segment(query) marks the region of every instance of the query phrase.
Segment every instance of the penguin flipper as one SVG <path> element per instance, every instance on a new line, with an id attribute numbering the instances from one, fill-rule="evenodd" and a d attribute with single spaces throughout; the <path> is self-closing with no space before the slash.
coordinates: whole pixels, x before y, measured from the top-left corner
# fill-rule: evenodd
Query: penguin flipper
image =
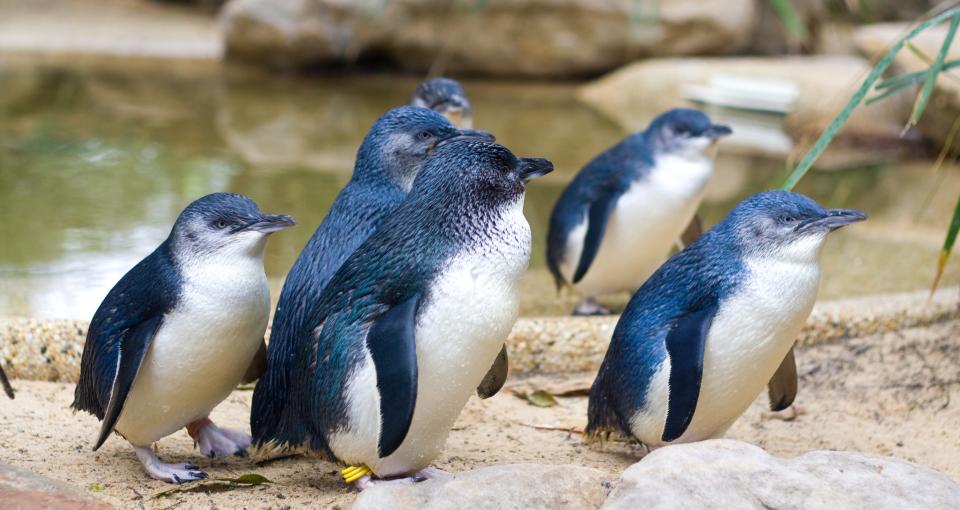
<path id="1" fill-rule="evenodd" d="M 798 380 L 797 369 L 794 354 L 794 349 L 792 346 L 772 377 L 768 384 L 768 393 L 771 411 L 780 411 L 789 407 L 793 402 L 796 396 L 798 389 Z"/>
<path id="2" fill-rule="evenodd" d="M 504 345 L 490 368 L 477 388 L 477 394 L 482 399 L 486 399 L 491 397 L 498 393 L 505 383 L 508 373 L 508 355 L 506 345 Z"/>
<path id="3" fill-rule="evenodd" d="M 706 306 L 689 312 L 678 318 L 666 338 L 666 348 L 670 363 L 668 406 L 666 421 L 662 435 L 662 440 L 668 442 L 681 437 L 691 422 L 695 412 L 699 396 L 703 368 L 705 345 L 710 326 L 718 308 L 718 303 L 714 301 Z"/>
<path id="4" fill-rule="evenodd" d="M 591 203 L 588 213 L 588 225 L 580 257 L 572 282 L 577 283 L 582 279 L 590 267 L 598 252 L 604 236 L 609 219 L 620 197 L 620 193 L 609 192 L 600 196 Z"/>
<path id="5" fill-rule="evenodd" d="M 413 418 L 417 395 L 418 371 L 415 336 L 416 314 L 421 295 L 416 294 L 406 300 L 389 308 L 373 322 L 367 335 L 366 344 L 371 354 L 376 372 L 380 403 L 381 426 L 378 444 L 378 453 L 381 458 L 385 458 L 397 450 L 405 438 Z"/>
<path id="6" fill-rule="evenodd" d="M 139 371 L 140 367 L 149 347 L 160 328 L 164 315 L 155 315 L 141 322 L 126 332 L 120 340 L 116 374 L 113 383 L 108 404 L 106 408 L 98 439 L 93 449 L 95 451 L 103 444 L 112 431 L 121 413 L 127 396 Z"/>
<path id="7" fill-rule="evenodd" d="M 262 376 L 266 369 L 267 361 L 267 349 L 265 341 L 261 341 L 259 348 L 246 371 L 241 381 L 242 383 L 247 384 L 251 383 L 257 380 Z"/>

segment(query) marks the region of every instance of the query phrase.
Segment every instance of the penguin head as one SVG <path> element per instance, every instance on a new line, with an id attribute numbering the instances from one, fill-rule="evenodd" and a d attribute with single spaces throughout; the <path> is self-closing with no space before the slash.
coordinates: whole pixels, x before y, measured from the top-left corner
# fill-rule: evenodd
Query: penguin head
<path id="1" fill-rule="evenodd" d="M 690 157 L 699 157 L 705 149 L 711 146 L 719 139 L 732 133 L 732 129 L 726 125 L 714 124 L 707 115 L 698 110 L 683 108 L 676 108 L 663 113 L 652 121 L 647 131 L 651 143 L 655 151 L 682 155 Z"/>
<path id="2" fill-rule="evenodd" d="M 354 179 L 385 179 L 404 190 L 409 191 L 415 178 L 427 156 L 439 146 L 457 139 L 475 139 L 493 141 L 495 137 L 483 131 L 457 129 L 444 117 L 435 111 L 418 107 L 405 106 L 390 110 L 375 122 L 359 149 Z"/>
<path id="3" fill-rule="evenodd" d="M 850 209 L 826 209 L 802 194 L 779 190 L 758 193 L 741 202 L 730 214 L 726 222 L 730 223 L 737 242 L 743 251 L 760 256 L 770 256 L 800 262 L 817 260 L 823 243 L 828 233 L 849 224 L 867 219 L 867 215 L 861 211 Z"/>
<path id="4" fill-rule="evenodd" d="M 291 216 L 264 214 L 251 199 L 243 195 L 228 193 L 214 193 L 200 198 L 189 204 L 179 216 L 170 235 L 176 252 L 181 257 L 193 257 L 212 254 L 220 256 L 233 254 L 255 256 L 262 256 L 266 238 L 269 234 L 295 225 L 295 221 Z"/>
<path id="5" fill-rule="evenodd" d="M 490 204 L 510 202 L 523 194 L 527 183 L 532 179 L 547 174 L 553 170 L 553 164 L 546 159 L 517 157 L 505 147 L 496 143 L 477 140 L 457 140 L 443 145 L 428 159 L 421 174 L 417 179 L 412 193 L 429 194 L 442 189 L 462 195 L 473 195 Z"/>
<path id="6" fill-rule="evenodd" d="M 461 84 L 455 80 L 443 77 L 435 77 L 422 82 L 415 91 L 410 101 L 410 105 L 431 109 L 440 113 L 456 126 L 460 128 L 472 128 L 472 107 Z"/>

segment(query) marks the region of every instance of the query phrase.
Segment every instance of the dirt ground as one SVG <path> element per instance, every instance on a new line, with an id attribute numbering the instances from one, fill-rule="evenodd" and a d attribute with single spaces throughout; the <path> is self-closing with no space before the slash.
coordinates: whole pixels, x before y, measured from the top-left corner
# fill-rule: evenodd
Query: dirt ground
<path id="1" fill-rule="evenodd" d="M 960 483 L 960 356 L 960 320 L 928 327 L 802 348 L 797 355 L 801 377 L 797 418 L 788 422 L 765 413 L 766 396 L 762 394 L 727 436 L 757 444 L 776 455 L 789 456 L 816 449 L 853 450 L 902 458 L 932 467 Z M 148 479 L 130 448 L 120 437 L 113 437 L 97 452 L 90 451 L 99 423 L 87 414 L 73 416 L 68 409 L 74 387 L 69 384 L 13 381 L 18 393 L 15 401 L 0 400 L 0 460 L 88 489 L 122 508 L 255 508 L 348 507 L 355 493 L 339 481 L 338 466 L 315 458 L 291 457 L 259 463 L 246 458 L 208 459 L 201 457 L 183 431 L 159 442 L 159 452 L 165 461 L 193 461 L 214 477 L 232 477 L 256 472 L 277 483 L 253 487 L 193 486 L 193 490 L 153 496 L 172 486 Z M 643 448 L 627 443 L 608 443 L 602 450 L 584 445 L 579 433 L 562 429 L 579 429 L 585 424 L 586 398 L 582 396 L 559 397 L 556 407 L 535 407 L 516 394 L 540 388 L 556 393 L 587 388 L 593 374 L 510 379 L 506 390 L 486 401 L 471 399 L 435 466 L 455 472 L 501 463 L 577 463 L 617 473 L 643 456 Z M 224 425 L 246 429 L 252 391 L 237 391 L 214 412 L 213 419 Z"/>

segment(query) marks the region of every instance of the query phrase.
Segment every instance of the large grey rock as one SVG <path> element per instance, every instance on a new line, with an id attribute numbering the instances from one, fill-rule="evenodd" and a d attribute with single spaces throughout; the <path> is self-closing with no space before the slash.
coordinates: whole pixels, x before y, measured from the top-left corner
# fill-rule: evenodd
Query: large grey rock
<path id="1" fill-rule="evenodd" d="M 61 482 L 21 469 L 6 464 L 0 463 L 0 509 L 12 509 L 23 510 L 55 508 L 59 510 L 110 510 L 112 506 L 104 502 L 91 497 Z"/>
<path id="2" fill-rule="evenodd" d="M 783 121 L 784 132 L 798 145 L 811 144 L 830 123 L 853 94 L 871 67 L 865 59 L 849 56 L 799 56 L 791 57 L 674 58 L 654 59 L 632 64 L 585 85 L 579 90 L 579 98 L 630 131 L 643 129 L 652 118 L 666 109 L 690 104 L 685 99 L 687 86 L 704 86 L 717 76 L 733 76 L 742 80 L 775 80 L 794 83 L 798 93 L 792 108 Z M 831 148 L 835 156 L 840 154 L 841 147 L 867 146 L 875 154 L 877 149 L 897 142 L 910 110 L 912 98 L 910 91 L 903 91 L 880 103 L 857 109 L 841 130 L 837 140 Z"/>
<path id="3" fill-rule="evenodd" d="M 790 459 L 775 458 L 756 446 L 732 440 L 721 439 L 691 444 L 670 446 L 656 450 L 624 472 L 619 483 L 602 508 L 606 510 L 696 508 L 780 509 L 839 509 L 900 510 L 907 509 L 960 508 L 960 486 L 937 472 L 902 460 L 850 452 L 815 451 Z"/>
<path id="4" fill-rule="evenodd" d="M 940 145 L 944 144 L 960 115 L 960 83 L 955 79 L 941 75 L 938 79 L 932 96 L 918 126 L 922 132 Z M 910 23 L 881 23 L 860 27 L 854 34 L 854 42 L 860 52 L 869 58 L 878 58 L 894 43 L 910 29 Z M 948 31 L 945 24 L 927 30 L 910 41 L 931 59 L 936 56 Z M 926 70 L 930 65 L 914 53 L 904 48 L 897 56 L 892 67 L 893 74 L 898 74 Z M 960 39 L 954 39 L 946 57 L 947 62 L 960 58 Z"/>
<path id="5" fill-rule="evenodd" d="M 451 477 L 436 479 L 409 485 L 387 485 L 370 488 L 361 493 L 353 506 L 353 510 L 405 509 L 450 510 L 519 509 L 561 508 L 566 509 L 597 509 L 608 495 L 615 476 L 595 469 L 571 465 L 507 464 L 458 473 Z"/>
<path id="6" fill-rule="evenodd" d="M 368 57 L 389 60 L 406 69 L 498 75 L 555 76 L 603 72 L 643 56 L 728 54 L 745 48 L 754 25 L 755 0 L 675 0 L 667 2 L 636 2 L 632 0 L 490 0 L 486 2 L 453 2 L 446 0 L 402 0 L 387 2 L 345 2 L 341 0 L 232 0 L 224 6 L 223 17 L 228 56 L 277 67 L 306 66 L 319 63 L 350 62 Z"/>

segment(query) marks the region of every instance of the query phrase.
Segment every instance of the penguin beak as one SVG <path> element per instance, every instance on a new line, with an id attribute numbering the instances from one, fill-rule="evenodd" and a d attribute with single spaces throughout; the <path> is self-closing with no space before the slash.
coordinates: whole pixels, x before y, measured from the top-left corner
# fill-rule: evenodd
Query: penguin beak
<path id="1" fill-rule="evenodd" d="M 803 221 L 796 227 L 796 231 L 821 230 L 832 231 L 853 223 L 866 220 L 867 216 L 864 212 L 852 209 L 830 209 L 825 216 L 819 218 Z"/>
<path id="2" fill-rule="evenodd" d="M 520 158 L 519 175 L 522 181 L 525 183 L 535 178 L 552 172 L 554 168 L 552 163 L 549 160 L 541 158 Z"/>
<path id="3" fill-rule="evenodd" d="M 264 215 L 258 219 L 236 229 L 232 232 L 235 233 L 245 231 L 255 231 L 266 234 L 272 233 L 278 231 L 294 226 L 296 223 L 294 218 L 288 215 Z"/>
<path id="4" fill-rule="evenodd" d="M 729 126 L 718 124 L 714 124 L 705 130 L 704 135 L 708 138 L 715 140 L 730 135 L 733 131 Z"/>
<path id="5" fill-rule="evenodd" d="M 453 135 L 447 138 L 438 141 L 435 147 L 439 147 L 456 140 L 470 140 L 486 142 L 495 142 L 495 137 L 491 133 L 480 130 L 464 129 L 455 131 Z"/>

